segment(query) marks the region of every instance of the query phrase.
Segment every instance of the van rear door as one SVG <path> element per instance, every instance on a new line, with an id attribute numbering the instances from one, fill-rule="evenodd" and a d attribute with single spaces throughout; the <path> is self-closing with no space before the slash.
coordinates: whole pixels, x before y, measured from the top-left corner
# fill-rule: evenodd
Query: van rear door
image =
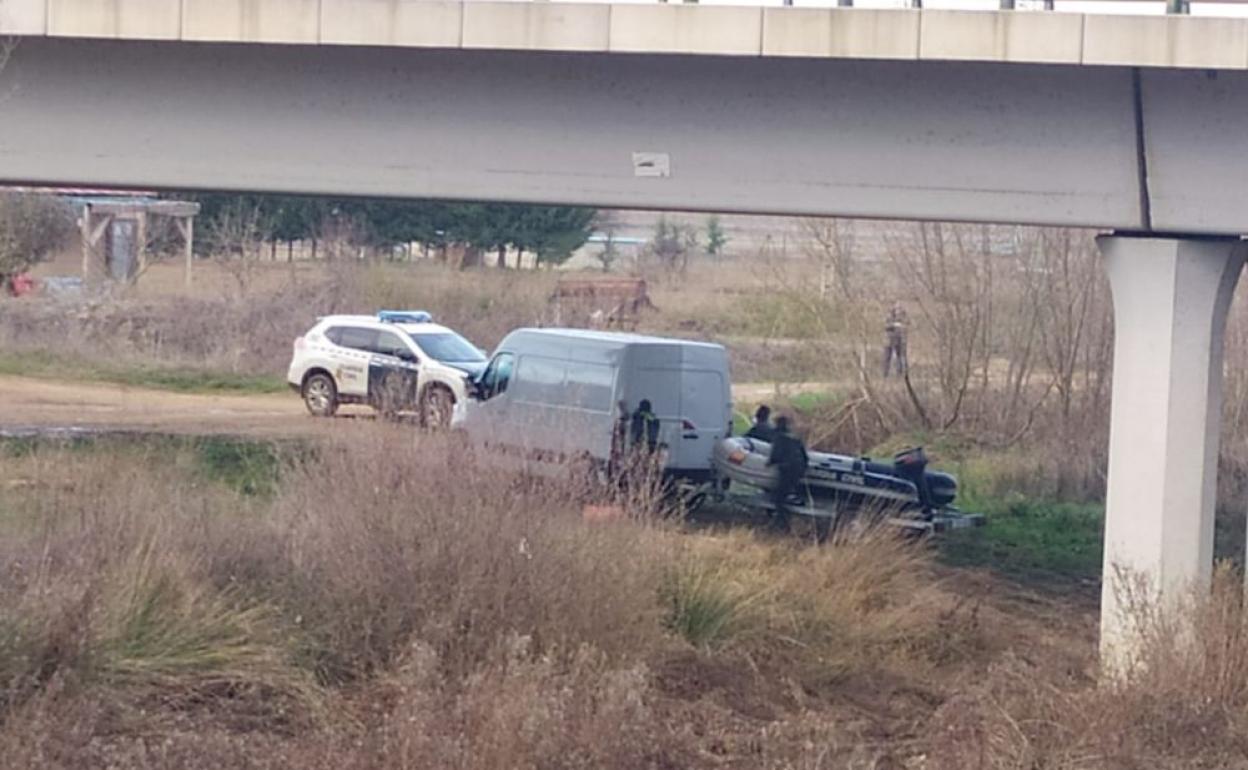
<path id="1" fill-rule="evenodd" d="M 637 388 L 636 399 L 646 398 L 651 401 L 656 414 L 661 420 L 660 441 L 669 447 L 668 467 L 675 470 L 709 470 L 714 446 L 724 435 L 727 428 L 726 384 L 722 373 L 714 370 L 648 367 L 638 370 L 637 381 L 645 384 Z"/>
<path id="2" fill-rule="evenodd" d="M 727 427 L 725 416 L 728 409 L 725 396 L 727 388 L 722 371 L 685 369 L 680 372 L 681 422 L 679 436 L 673 443 L 673 466 L 686 469 L 698 469 L 709 468 L 715 444 L 724 437 Z"/>

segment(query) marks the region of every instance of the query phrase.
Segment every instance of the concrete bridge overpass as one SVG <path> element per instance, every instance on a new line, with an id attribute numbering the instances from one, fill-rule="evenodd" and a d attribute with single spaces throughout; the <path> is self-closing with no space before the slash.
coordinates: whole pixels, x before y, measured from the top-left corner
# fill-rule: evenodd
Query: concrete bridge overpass
<path id="1" fill-rule="evenodd" d="M 1036 13 L 384 0 L 2 0 L 0 30 L 21 40 L 0 80 L 0 182 L 256 190 L 279 192 L 483 199 L 631 207 L 1037 224 L 1099 228 L 1114 293 L 1117 328 L 1108 503 L 1103 645 L 1109 653 L 1128 649 L 1113 577 L 1119 568 L 1142 571 L 1173 597 L 1185 584 L 1210 580 L 1224 317 L 1245 256 L 1240 239 L 1248 225 L 1248 20 Z"/>

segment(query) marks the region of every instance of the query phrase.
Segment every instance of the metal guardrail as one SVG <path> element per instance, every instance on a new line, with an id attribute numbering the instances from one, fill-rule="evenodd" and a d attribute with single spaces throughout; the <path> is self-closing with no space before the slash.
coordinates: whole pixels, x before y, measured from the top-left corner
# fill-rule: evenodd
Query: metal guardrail
<path id="1" fill-rule="evenodd" d="M 1164 2 L 1166 7 L 1166 15 L 1189 15 L 1193 0 L 1096 0 L 1100 2 Z M 1248 5 L 1248 0 L 1195 0 L 1198 4 L 1219 5 Z M 1017 10 L 1018 0 L 999 0 L 999 10 Z M 1042 0 L 1043 11 L 1054 11 L 1057 0 Z M 907 0 L 907 6 L 916 9 L 922 9 L 924 0 Z M 837 7 L 854 7 L 854 0 L 837 0 Z M 794 6 L 794 0 L 784 0 L 784 6 Z M 696 0 L 685 0 L 685 2 L 696 2 Z M 660 0 L 661 3 L 668 0 Z"/>

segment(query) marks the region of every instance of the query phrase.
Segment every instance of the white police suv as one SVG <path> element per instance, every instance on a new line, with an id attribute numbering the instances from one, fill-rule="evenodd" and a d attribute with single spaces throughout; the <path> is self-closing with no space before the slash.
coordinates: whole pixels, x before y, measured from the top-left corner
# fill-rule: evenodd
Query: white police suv
<path id="1" fill-rule="evenodd" d="M 478 375 L 486 366 L 485 354 L 453 330 L 432 322 L 430 314 L 423 311 L 380 311 L 376 316 L 340 315 L 323 317 L 305 334 L 296 340 L 287 379 L 292 388 L 300 393 L 311 415 L 332 416 L 341 404 L 368 404 L 388 417 L 404 411 L 415 411 L 424 426 L 439 428 L 448 426 L 456 404 L 466 401 L 466 378 Z"/>

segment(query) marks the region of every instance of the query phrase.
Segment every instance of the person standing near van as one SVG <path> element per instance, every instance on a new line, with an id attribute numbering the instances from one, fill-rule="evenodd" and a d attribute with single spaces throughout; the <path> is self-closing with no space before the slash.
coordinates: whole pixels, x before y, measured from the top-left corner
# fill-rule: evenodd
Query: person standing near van
<path id="1" fill-rule="evenodd" d="M 608 463 L 613 475 L 622 468 L 627 451 L 630 419 L 630 413 L 624 400 L 617 402 L 618 413 L 613 425 L 611 448 Z"/>
<path id="2" fill-rule="evenodd" d="M 643 446 L 650 454 L 658 450 L 659 429 L 660 421 L 653 412 L 651 402 L 647 399 L 642 399 L 639 404 L 638 409 L 632 413 L 630 429 L 631 446 L 635 449 Z"/>
<path id="3" fill-rule="evenodd" d="M 745 435 L 745 438 L 757 440 L 770 443 L 774 438 L 775 430 L 771 423 L 770 417 L 771 411 L 769 407 L 765 404 L 759 406 L 755 412 L 754 423 Z"/>
<path id="4" fill-rule="evenodd" d="M 900 302 L 894 302 L 886 318 L 885 324 L 886 340 L 883 358 L 883 373 L 884 379 L 888 377 L 892 368 L 892 363 L 895 358 L 897 374 L 904 377 L 908 368 L 907 347 L 908 315 Z"/>
<path id="5" fill-rule="evenodd" d="M 789 418 L 782 416 L 776 420 L 768 464 L 777 468 L 777 482 L 772 491 L 772 501 L 775 507 L 774 527 L 783 532 L 789 531 L 789 517 L 788 500 L 797 490 L 808 466 L 808 457 L 803 441 L 790 433 Z"/>

